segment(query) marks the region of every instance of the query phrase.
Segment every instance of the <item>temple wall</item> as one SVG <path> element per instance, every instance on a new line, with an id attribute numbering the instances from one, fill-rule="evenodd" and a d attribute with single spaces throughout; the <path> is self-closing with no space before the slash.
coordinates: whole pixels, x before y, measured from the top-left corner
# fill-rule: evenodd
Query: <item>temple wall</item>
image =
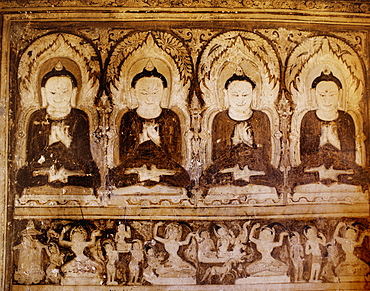
<path id="1" fill-rule="evenodd" d="M 2 174 L 0 180 L 0 290 L 224 290 L 366 290 L 370 283 L 370 236 L 369 203 L 370 166 L 369 59 L 370 5 L 365 1 L 144 1 L 98 0 L 92 1 L 21 0 L 0 2 L 1 30 L 0 167 Z"/>

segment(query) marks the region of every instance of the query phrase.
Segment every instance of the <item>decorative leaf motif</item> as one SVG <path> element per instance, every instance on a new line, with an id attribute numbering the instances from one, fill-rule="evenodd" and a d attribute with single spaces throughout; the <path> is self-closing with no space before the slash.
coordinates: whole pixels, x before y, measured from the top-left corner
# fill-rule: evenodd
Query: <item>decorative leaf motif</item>
<path id="1" fill-rule="evenodd" d="M 163 32 L 153 32 L 153 35 L 158 46 L 162 49 L 173 58 L 177 66 L 180 73 L 180 77 L 186 82 L 191 78 L 193 70 L 192 65 L 192 61 L 189 53 L 183 43 L 179 39 L 175 37 L 171 34 Z"/>
<path id="2" fill-rule="evenodd" d="M 204 62 L 200 68 L 200 75 L 202 75 L 208 78 L 210 77 L 210 69 L 213 65 L 228 49 L 234 45 L 236 41 L 236 37 L 233 38 L 227 37 L 220 43 L 221 42 L 216 43 L 213 47 L 211 47 L 205 58 L 211 60 L 211 62 Z"/>
<path id="3" fill-rule="evenodd" d="M 303 67 L 307 62 L 313 56 L 318 53 L 323 44 L 315 39 L 311 39 L 299 45 L 304 47 L 298 51 L 301 53 L 293 52 L 290 58 L 296 60 L 290 64 L 288 64 L 286 72 L 287 79 L 291 80 L 287 84 L 287 88 L 291 88 L 291 85 L 297 90 L 296 78 L 301 71 Z"/>
<path id="4" fill-rule="evenodd" d="M 359 64 L 357 55 L 348 45 L 343 43 L 344 44 L 339 45 L 339 43 L 335 43 L 333 38 L 331 42 L 329 37 L 329 46 L 332 50 L 335 55 L 345 64 L 350 74 L 354 79 L 355 85 L 356 83 L 356 89 L 359 85 L 363 78 L 362 70 L 361 66 L 359 69 L 358 64 Z M 352 51 L 353 53 L 350 52 Z"/>
<path id="5" fill-rule="evenodd" d="M 135 33 L 122 40 L 117 46 L 112 53 L 108 67 L 107 75 L 108 83 L 114 84 L 119 77 L 121 69 L 122 69 L 122 65 L 127 58 L 136 50 L 143 45 L 149 33 L 150 32 L 138 32 L 140 33 Z"/>
<path id="6" fill-rule="evenodd" d="M 349 45 L 333 37 L 314 37 L 305 41 L 295 48 L 288 61 L 286 74 L 287 86 L 288 90 L 292 85 L 295 90 L 298 90 L 297 82 L 302 71 L 309 61 L 321 52 L 326 48 L 323 47 L 325 40 L 328 43 L 329 53 L 338 58 L 338 60 L 344 64 L 352 77 L 353 77 L 357 87 L 359 86 L 362 79 L 362 68 L 358 68 L 358 56 Z"/>
<path id="7" fill-rule="evenodd" d="M 207 91 L 209 90 L 213 91 L 217 90 L 215 80 L 219 77 L 215 75 L 221 67 L 230 62 L 237 63 L 243 59 L 247 59 L 257 67 L 261 78 L 261 87 L 262 93 L 268 97 L 266 102 L 271 102 L 272 99 L 276 98 L 277 90 L 277 85 L 280 79 L 280 68 L 276 53 L 270 44 L 262 37 L 254 33 L 243 31 L 230 31 L 214 38 L 208 45 L 203 53 L 200 64 L 198 73 L 201 84 L 202 92 L 207 95 L 213 95 L 218 93 Z"/>
<path id="8" fill-rule="evenodd" d="M 255 39 L 244 38 L 242 37 L 243 42 L 246 47 L 247 48 L 262 62 L 264 67 L 268 69 L 266 71 L 268 76 L 269 82 L 273 82 L 274 86 L 277 84 L 277 76 L 273 73 L 275 73 L 277 69 L 276 64 L 271 57 L 271 51 L 269 50 L 259 42 Z"/>
<path id="9" fill-rule="evenodd" d="M 22 56 L 19 64 L 18 75 L 20 87 L 19 88 L 21 95 L 21 104 L 24 109 L 39 103 L 37 99 L 37 83 L 38 71 L 42 63 L 47 60 L 56 57 L 65 57 L 74 61 L 79 65 L 82 75 L 83 84 L 80 95 L 87 104 L 91 104 L 95 97 L 99 83 L 95 82 L 100 74 L 100 67 L 96 52 L 90 44 L 81 38 L 77 36 L 69 34 L 56 33 L 41 37 L 32 43 Z M 91 78 L 95 81 L 90 82 Z"/>
<path id="10" fill-rule="evenodd" d="M 187 28 L 185 29 L 181 29 L 173 30 L 176 34 L 180 36 L 188 45 L 189 50 L 190 50 L 193 62 L 193 65 L 195 60 L 197 60 L 199 54 L 208 42 L 214 35 L 219 33 L 219 30 L 209 29 L 191 29 Z"/>

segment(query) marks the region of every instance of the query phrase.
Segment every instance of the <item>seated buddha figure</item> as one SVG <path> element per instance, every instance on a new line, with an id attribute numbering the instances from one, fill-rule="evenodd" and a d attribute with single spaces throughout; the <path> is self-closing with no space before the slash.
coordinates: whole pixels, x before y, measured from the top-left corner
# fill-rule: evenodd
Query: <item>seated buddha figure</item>
<path id="1" fill-rule="evenodd" d="M 76 108 L 72 108 L 72 100 L 76 99 L 77 91 L 77 81 L 75 77 L 70 71 L 66 70 L 61 62 L 58 62 L 55 67 L 42 78 L 41 83 L 41 96 L 46 102 L 46 107 L 33 112 L 29 120 L 26 153 L 26 165 L 18 171 L 17 178 L 17 185 L 20 190 L 27 187 L 35 187 L 48 185 L 52 187 L 77 186 L 95 188 L 99 186 L 100 182 L 100 178 L 98 168 L 93 160 L 90 148 L 89 127 L 89 122 L 88 117 L 85 112 Z"/>
<path id="2" fill-rule="evenodd" d="M 342 89 L 342 84 L 340 80 L 330 72 L 326 71 L 313 80 L 311 87 L 314 91 L 317 105 L 317 109 L 307 112 L 304 116 L 301 123 L 300 149 L 301 159 L 301 164 L 295 169 L 293 169 L 295 185 L 310 184 L 314 183 L 329 186 L 335 183 L 338 184 L 365 185 L 367 180 L 367 175 L 363 169 L 355 161 L 356 142 L 355 139 L 356 133 L 354 121 L 348 113 L 338 109 L 340 92 Z"/>
<path id="3" fill-rule="evenodd" d="M 213 121 L 212 128 L 212 164 L 203 174 L 201 178 L 201 184 L 209 188 L 214 187 L 227 185 L 240 186 L 246 186 L 250 184 L 276 187 L 281 181 L 281 173 L 271 165 L 271 135 L 270 122 L 268 117 L 264 112 L 251 109 L 252 99 L 256 85 L 249 77 L 245 75 L 241 68 L 240 68 L 225 82 L 224 89 L 225 97 L 228 104 L 228 109 L 217 113 Z"/>
<path id="4" fill-rule="evenodd" d="M 153 65 L 149 60 L 146 67 L 132 79 L 131 86 L 132 93 L 138 104 L 137 108 L 130 110 L 123 115 L 120 126 L 119 147 L 120 165 L 110 170 L 109 177 L 110 183 L 118 188 L 136 185 L 147 187 L 156 185 L 160 185 L 178 187 L 186 187 L 190 182 L 190 178 L 187 172 L 180 164 L 182 160 L 181 145 L 182 136 L 179 118 L 171 109 L 161 107 L 161 102 L 168 90 L 168 84 L 166 78 Z"/>

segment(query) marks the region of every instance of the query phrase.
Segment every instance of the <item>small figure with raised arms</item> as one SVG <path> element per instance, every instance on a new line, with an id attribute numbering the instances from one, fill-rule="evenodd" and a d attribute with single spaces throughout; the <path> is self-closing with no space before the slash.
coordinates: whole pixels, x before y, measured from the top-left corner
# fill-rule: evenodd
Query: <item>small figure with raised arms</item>
<path id="1" fill-rule="evenodd" d="M 165 249 L 169 256 L 167 260 L 164 262 L 155 270 L 158 275 L 157 279 L 152 281 L 153 284 L 172 284 L 175 282 L 182 284 L 196 284 L 195 278 L 196 272 L 196 268 L 179 256 L 178 252 L 179 252 L 181 246 L 189 245 L 191 238 L 196 235 L 193 233 L 189 233 L 183 241 L 182 238 L 182 227 L 179 223 L 173 222 L 169 224 L 165 227 L 164 237 L 158 236 L 158 228 L 165 223 L 159 221 L 154 227 L 153 231 L 154 239 L 163 244 Z"/>
<path id="2" fill-rule="evenodd" d="M 71 226 L 68 225 L 63 228 L 59 238 L 59 246 L 70 248 L 76 256 L 70 261 L 64 264 L 61 269 L 64 275 L 61 281 L 62 285 L 97 285 L 101 284 L 102 278 L 102 266 L 85 255 L 84 250 L 95 246 L 96 241 L 96 237 L 100 235 L 100 230 L 94 230 L 91 234 L 91 240 L 87 240 L 88 234 L 84 227 L 78 226 L 73 227 L 70 232 L 70 241 L 65 240 L 65 233 L 70 230 Z"/>
<path id="3" fill-rule="evenodd" d="M 257 250 L 262 256 L 262 258 L 252 263 L 246 267 L 246 271 L 252 277 L 246 278 L 248 279 L 260 281 L 261 280 L 268 282 L 274 280 L 282 282 L 290 282 L 289 278 L 287 275 L 288 270 L 288 266 L 281 261 L 274 258 L 271 254 L 274 249 L 283 245 L 283 241 L 284 237 L 290 235 L 286 232 L 280 233 L 278 242 L 275 241 L 275 227 L 266 225 L 261 228 L 258 238 L 255 238 L 256 230 L 260 228 L 260 224 L 256 222 L 252 227 L 249 237 L 250 241 L 256 245 Z"/>
<path id="4" fill-rule="evenodd" d="M 366 230 L 361 232 L 356 226 L 356 224 L 347 224 L 343 222 L 339 222 L 335 230 L 334 234 L 334 238 L 341 246 L 345 254 L 345 260 L 339 263 L 335 270 L 338 277 L 341 282 L 350 281 L 364 281 L 366 276 L 370 270 L 370 267 L 362 260 L 355 255 L 354 251 L 356 247 L 360 247 L 364 240 L 365 236 L 370 236 L 370 232 Z M 341 230 L 343 231 L 341 236 L 340 234 Z"/>

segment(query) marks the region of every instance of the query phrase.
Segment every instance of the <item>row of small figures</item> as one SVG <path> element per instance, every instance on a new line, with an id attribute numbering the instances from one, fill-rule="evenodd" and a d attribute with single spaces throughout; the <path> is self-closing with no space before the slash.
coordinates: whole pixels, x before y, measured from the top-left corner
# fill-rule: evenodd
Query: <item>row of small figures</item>
<path id="1" fill-rule="evenodd" d="M 21 234 L 21 243 L 13 248 L 16 265 L 14 280 L 20 284 L 98 285 L 145 284 L 161 285 L 194 284 L 241 284 L 249 282 L 328 282 L 363 281 L 369 277 L 370 268 L 366 262 L 366 249 L 359 257 L 356 248 L 362 246 L 366 236 L 370 236 L 370 232 L 360 223 L 348 223 L 340 222 L 336 225 L 331 241 L 313 225 L 304 225 L 302 229 L 303 236 L 297 231 L 284 231 L 282 225 L 277 223 L 262 225 L 256 222 L 250 227 L 251 221 L 244 222 L 242 226 L 236 221 L 230 228 L 223 223 L 214 224 L 209 228 L 200 228 L 195 232 L 188 231 L 186 224 L 175 222 L 168 223 L 160 222 L 150 226 L 151 237 L 122 223 L 117 226 L 117 231 L 104 229 L 94 229 L 88 237 L 88 225 L 78 224 L 64 224 L 60 233 L 51 227 L 47 232 L 47 240 L 44 245 L 37 237 L 44 234 L 35 228 L 34 223 L 31 219 Z M 142 238 L 132 238 L 138 234 Z M 149 239 L 143 241 L 143 236 Z"/>

